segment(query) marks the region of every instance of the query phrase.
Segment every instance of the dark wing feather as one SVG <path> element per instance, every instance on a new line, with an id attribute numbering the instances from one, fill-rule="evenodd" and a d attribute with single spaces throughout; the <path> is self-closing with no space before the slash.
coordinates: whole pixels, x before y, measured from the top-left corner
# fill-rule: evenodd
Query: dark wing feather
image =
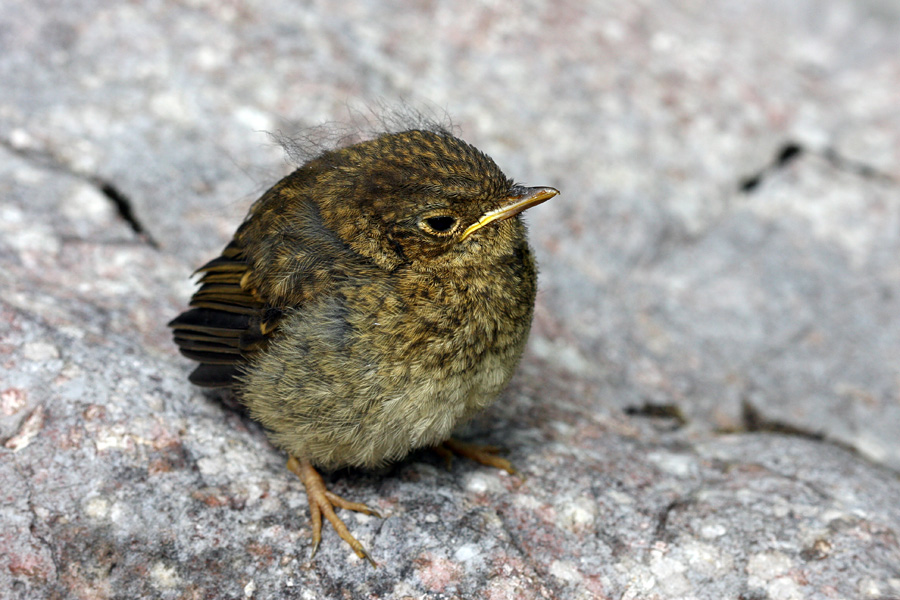
<path id="1" fill-rule="evenodd" d="M 168 323 L 174 329 L 174 340 L 183 355 L 201 363 L 189 378 L 194 384 L 206 387 L 230 387 L 247 354 L 258 348 L 265 339 L 264 332 L 267 312 L 264 300 L 243 284 L 251 268 L 234 240 L 220 256 L 199 269 L 201 286 L 189 302 L 192 308 Z"/>
<path id="2" fill-rule="evenodd" d="M 176 343 L 182 354 L 201 363 L 189 377 L 194 384 L 206 387 L 231 387 L 243 365 L 253 353 L 265 347 L 286 311 L 300 308 L 311 299 L 333 290 L 334 280 L 360 267 L 359 258 L 324 225 L 315 202 L 302 193 L 312 174 L 301 168 L 279 182 L 255 203 L 246 219 L 222 254 L 199 269 L 201 287 L 191 298 L 190 309 L 170 322 Z"/>

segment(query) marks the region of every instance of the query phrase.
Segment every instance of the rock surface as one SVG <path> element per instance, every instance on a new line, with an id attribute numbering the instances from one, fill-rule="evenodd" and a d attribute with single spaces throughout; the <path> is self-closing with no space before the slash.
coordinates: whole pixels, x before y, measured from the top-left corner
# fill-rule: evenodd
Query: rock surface
<path id="1" fill-rule="evenodd" d="M 895 265 L 900 247 L 900 5 L 884 1 L 624 2 L 500 4 L 347 4 L 340 10 L 282 2 L 25 3 L 0 1 L 0 385 L 0 598 L 518 598 L 701 599 L 900 598 L 900 272 Z M 221 249 L 255 197 L 291 168 L 268 132 L 294 133 L 374 104 L 400 102 L 448 110 L 465 138 L 490 154 L 518 182 L 558 186 L 564 194 L 528 215 L 542 274 L 534 331 L 521 368 L 501 400 L 465 432 L 473 439 L 505 446 L 524 477 L 513 477 L 458 460 L 448 471 L 436 456 L 424 452 L 382 473 L 343 472 L 329 478 L 335 492 L 376 507 L 387 519 L 350 515 L 347 523 L 381 565 L 376 571 L 355 557 L 327 526 L 319 555 L 310 562 L 309 522 L 304 491 L 257 425 L 187 382 L 188 362 L 177 355 L 165 325 L 188 301 L 191 270 Z"/>

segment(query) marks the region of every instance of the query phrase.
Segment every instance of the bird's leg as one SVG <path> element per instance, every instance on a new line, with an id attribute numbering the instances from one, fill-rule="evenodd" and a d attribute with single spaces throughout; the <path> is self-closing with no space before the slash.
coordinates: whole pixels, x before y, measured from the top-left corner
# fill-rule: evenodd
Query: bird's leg
<path id="1" fill-rule="evenodd" d="M 513 475 L 517 473 L 516 469 L 512 466 L 511 462 L 496 455 L 502 450 L 498 447 L 486 445 L 472 444 L 450 438 L 434 448 L 441 456 L 443 456 L 449 466 L 454 454 L 473 460 L 483 465 L 493 467 L 504 470 Z"/>
<path id="2" fill-rule="evenodd" d="M 323 479 L 312 464 L 308 460 L 295 458 L 291 456 L 287 463 L 287 468 L 299 477 L 306 489 L 311 516 L 312 526 L 312 554 L 311 558 L 315 556 L 321 540 L 322 514 L 329 521 L 342 539 L 347 542 L 358 556 L 369 561 L 373 567 L 378 567 L 375 562 L 357 539 L 353 537 L 344 523 L 335 513 L 334 508 L 336 507 L 381 517 L 379 513 L 362 503 L 350 502 L 327 490 Z"/>

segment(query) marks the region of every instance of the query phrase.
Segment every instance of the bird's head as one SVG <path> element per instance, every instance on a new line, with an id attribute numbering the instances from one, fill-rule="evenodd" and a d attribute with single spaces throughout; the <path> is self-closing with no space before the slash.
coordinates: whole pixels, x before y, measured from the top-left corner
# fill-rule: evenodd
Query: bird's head
<path id="1" fill-rule="evenodd" d="M 517 215 L 526 209 L 541 203 L 558 194 L 555 188 L 518 186 L 506 177 L 491 158 L 467 143 L 447 133 L 418 130 L 389 134 L 328 153 L 311 163 L 316 165 L 315 189 L 328 191 L 316 200 L 326 225 L 354 250 L 386 268 L 407 264 L 424 269 L 470 264 L 488 259 L 493 255 L 511 253 L 524 238 L 525 230 Z"/>

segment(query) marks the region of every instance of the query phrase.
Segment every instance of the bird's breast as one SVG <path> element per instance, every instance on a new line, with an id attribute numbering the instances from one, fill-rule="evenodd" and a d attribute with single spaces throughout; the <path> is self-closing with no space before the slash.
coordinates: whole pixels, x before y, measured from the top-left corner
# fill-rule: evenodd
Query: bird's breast
<path id="1" fill-rule="evenodd" d="M 392 277 L 348 282 L 328 298 L 288 315 L 280 326 L 284 332 L 252 364 L 244 381 L 244 396 L 252 414 L 271 429 L 275 442 L 294 454 L 331 469 L 350 465 L 370 467 L 401 458 L 414 448 L 436 444 L 449 437 L 454 427 L 491 403 L 508 382 L 521 355 L 530 327 L 535 294 L 535 272 L 529 253 L 526 260 L 506 260 L 473 273 L 421 272 L 393 273 Z"/>

